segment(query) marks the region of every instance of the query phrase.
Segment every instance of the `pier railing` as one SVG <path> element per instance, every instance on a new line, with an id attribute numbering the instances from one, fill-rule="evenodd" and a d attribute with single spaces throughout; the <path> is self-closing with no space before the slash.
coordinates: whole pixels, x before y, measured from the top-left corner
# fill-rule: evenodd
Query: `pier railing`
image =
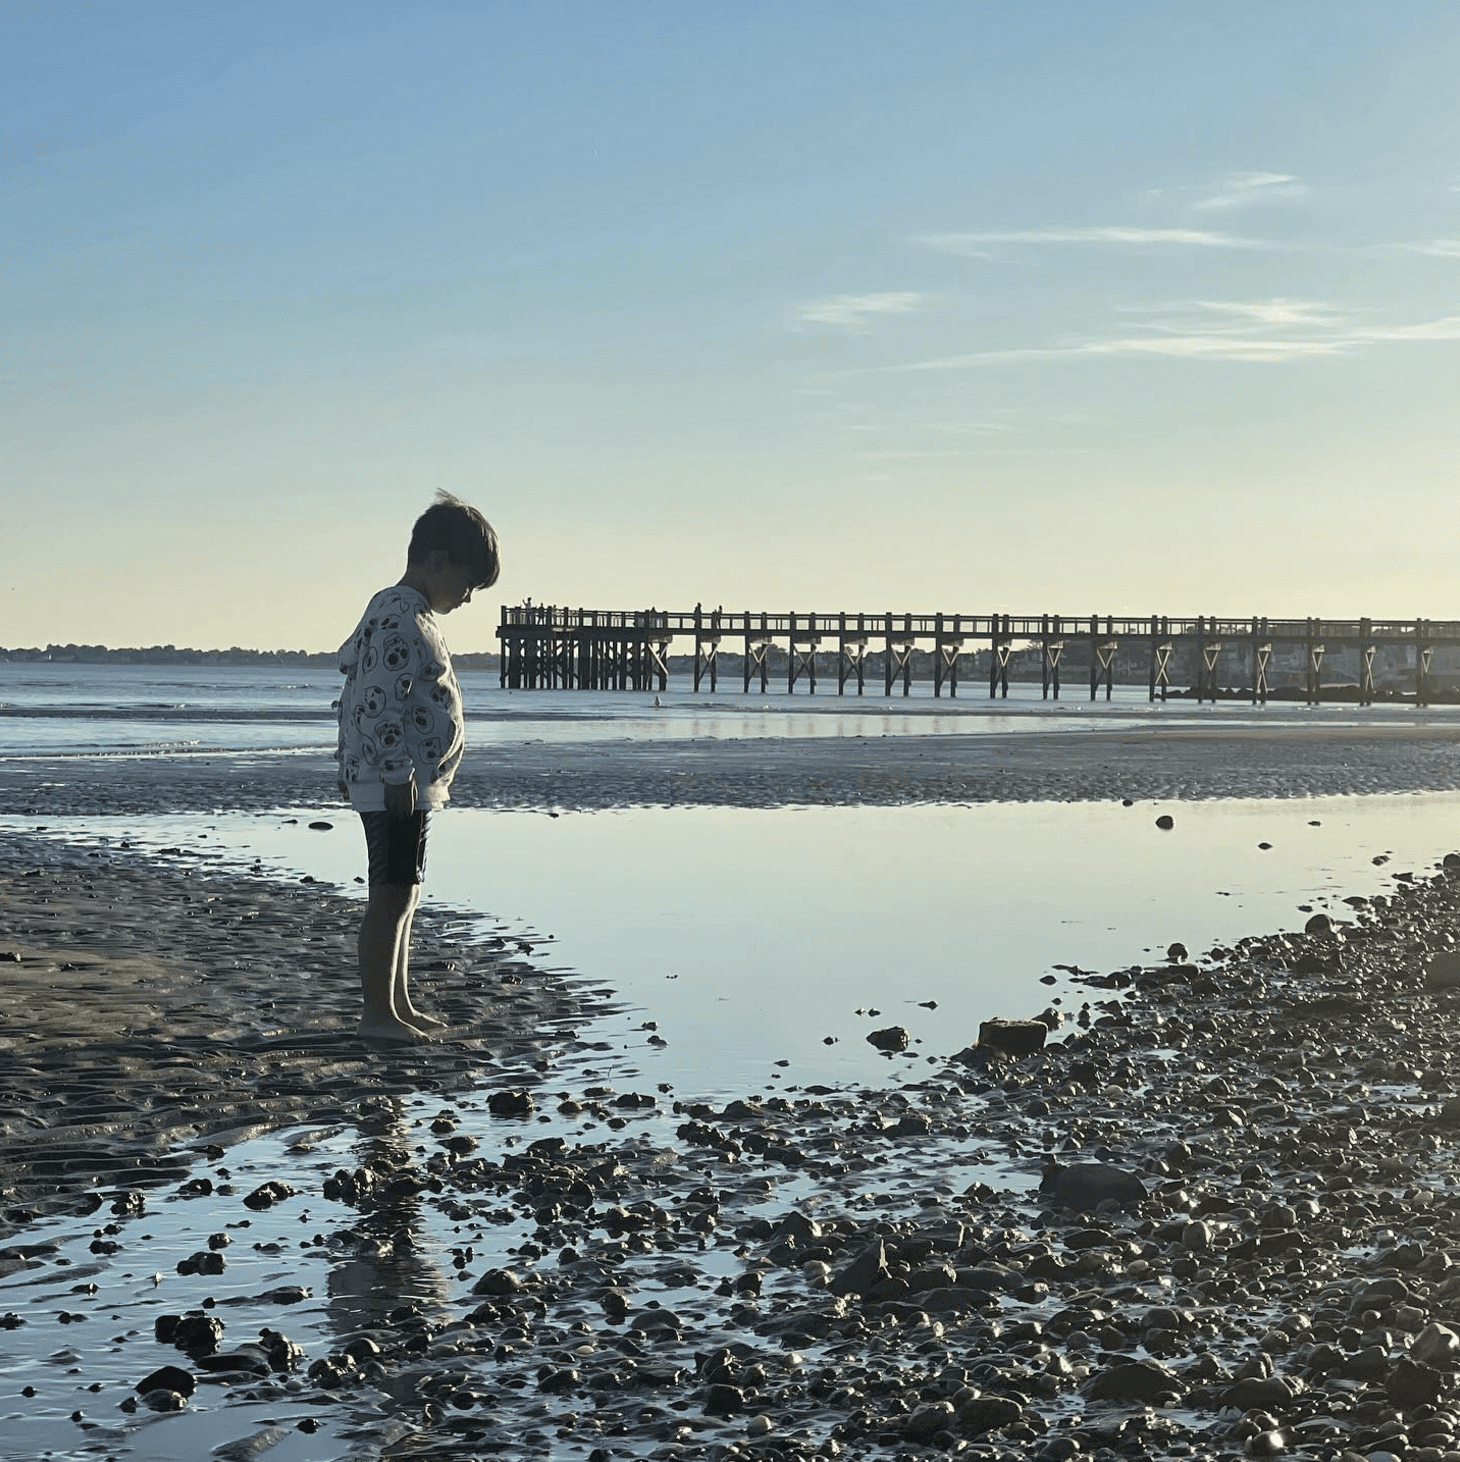
<path id="1" fill-rule="evenodd" d="M 787 689 L 818 687 L 818 659 L 836 655 L 838 695 L 850 684 L 864 694 L 870 657 L 880 652 L 883 694 L 910 693 L 915 655 L 930 655 L 934 696 L 957 694 L 961 661 L 985 653 L 990 696 L 1007 695 L 1010 665 L 1019 651 L 1038 656 L 1044 698 L 1059 698 L 1067 648 L 1078 645 L 1088 668 L 1090 697 L 1111 696 L 1120 649 L 1139 651 L 1151 699 L 1166 699 L 1177 660 L 1191 667 L 1198 700 L 1215 699 L 1226 689 L 1220 684 L 1223 651 L 1241 650 L 1247 680 L 1242 688 L 1256 704 L 1268 699 L 1275 648 L 1298 654 L 1305 697 L 1315 703 L 1321 696 L 1324 660 L 1348 651 L 1356 655 L 1358 701 L 1368 705 L 1376 698 L 1375 665 L 1384 651 L 1402 651 L 1417 705 L 1430 701 L 1434 650 L 1460 648 L 1460 620 L 1401 620 L 1195 616 L 1067 616 L 1054 614 L 832 613 L 731 610 L 603 610 L 529 605 L 503 607 L 497 634 L 501 644 L 501 684 L 512 689 L 667 689 L 671 648 L 677 640 L 693 641 L 693 688 L 717 690 L 720 653 L 741 653 L 742 690 L 768 689 L 771 651 L 785 653 Z"/>

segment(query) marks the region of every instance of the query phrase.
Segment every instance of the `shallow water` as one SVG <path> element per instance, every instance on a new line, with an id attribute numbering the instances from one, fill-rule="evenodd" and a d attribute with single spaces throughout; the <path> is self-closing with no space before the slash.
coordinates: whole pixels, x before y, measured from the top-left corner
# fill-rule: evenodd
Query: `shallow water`
<path id="1" fill-rule="evenodd" d="M 1072 1014 L 1085 997 L 1057 965 L 1106 970 L 1163 959 L 1169 943 L 1181 940 L 1194 955 L 1249 934 L 1301 928 L 1313 908 L 1343 913 L 1342 897 L 1392 888 L 1394 872 L 1425 871 L 1460 844 L 1460 793 L 1124 805 L 1108 803 L 762 809 L 646 808 L 576 815 L 454 808 L 432 819 L 426 899 L 553 940 L 548 962 L 579 972 L 629 1006 L 598 1033 L 615 1047 L 608 1068 L 708 1094 L 730 1094 L 766 1080 L 880 1083 L 924 1056 L 947 1056 L 976 1039 L 980 1022 L 993 1016 L 1031 1017 L 1052 1003 Z M 48 835 L 81 840 L 127 838 L 138 857 L 168 846 L 239 872 L 252 863 L 362 892 L 363 844 L 351 814 L 316 808 L 279 813 L 128 818 L 52 819 Z M 896 1023 L 912 1033 L 910 1053 L 889 1058 L 866 1043 L 869 1031 Z M 1176 819 L 1170 833 L 1154 826 L 1163 811 Z"/>
<path id="2" fill-rule="evenodd" d="M 838 695 L 824 684 L 816 696 L 779 686 L 747 695 L 734 688 L 695 694 L 680 676 L 665 693 L 503 691 L 495 674 L 467 670 L 460 675 L 472 746 L 489 747 L 536 741 L 559 742 L 835 737 L 865 738 L 1132 729 L 1138 727 L 1460 725 L 1460 707 L 1325 705 L 1310 708 L 1287 700 L 1256 708 L 1241 700 L 1201 706 L 1186 700 L 1151 703 L 1143 686 L 1116 686 L 1113 699 L 1091 701 L 1079 685 L 1065 686 L 1063 700 L 1045 700 L 1037 684 L 1015 683 L 1007 698 L 990 699 L 986 687 L 966 681 L 957 697 L 934 698 L 930 682 L 914 683 L 912 696 Z M 0 662 L 0 757 L 133 755 L 334 748 L 334 703 L 342 682 L 334 671 L 317 667 L 92 665 Z"/>

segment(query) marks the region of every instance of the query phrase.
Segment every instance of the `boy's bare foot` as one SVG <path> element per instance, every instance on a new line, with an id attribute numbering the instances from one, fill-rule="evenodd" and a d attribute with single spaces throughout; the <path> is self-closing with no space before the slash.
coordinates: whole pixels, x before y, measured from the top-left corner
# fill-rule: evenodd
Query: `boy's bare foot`
<path id="1" fill-rule="evenodd" d="M 401 1019 L 418 1030 L 429 1033 L 442 1031 L 449 1027 L 449 1022 L 425 1014 L 411 1007 L 401 1013 Z"/>
<path id="2" fill-rule="evenodd" d="M 357 1035 L 363 1038 L 408 1043 L 418 1043 L 425 1038 L 425 1032 L 393 1016 L 373 1018 L 362 1018 L 357 1027 Z"/>

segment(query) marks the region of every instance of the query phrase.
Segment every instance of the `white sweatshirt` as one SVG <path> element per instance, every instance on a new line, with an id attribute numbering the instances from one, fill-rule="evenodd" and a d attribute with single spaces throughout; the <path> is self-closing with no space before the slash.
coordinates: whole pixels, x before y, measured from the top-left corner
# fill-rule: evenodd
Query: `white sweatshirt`
<path id="1" fill-rule="evenodd" d="M 418 808 L 440 808 L 449 801 L 449 787 L 464 750 L 464 720 L 461 694 L 437 620 L 423 594 L 412 588 L 395 584 L 372 597 L 355 631 L 339 650 L 339 670 L 347 677 L 339 701 L 339 738 L 337 748 L 340 778 L 349 786 L 351 805 L 358 811 L 385 810 L 384 783 L 404 784 L 415 770 Z"/>

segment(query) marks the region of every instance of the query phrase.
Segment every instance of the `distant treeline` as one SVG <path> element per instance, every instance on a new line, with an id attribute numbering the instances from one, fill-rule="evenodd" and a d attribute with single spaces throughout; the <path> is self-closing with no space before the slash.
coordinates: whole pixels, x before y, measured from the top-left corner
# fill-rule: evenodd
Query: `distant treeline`
<path id="1" fill-rule="evenodd" d="M 45 663 L 177 665 L 302 666 L 334 669 L 336 665 L 336 652 L 309 652 L 302 650 L 256 650 L 240 648 L 200 650 L 171 645 L 112 649 L 102 645 L 53 644 L 43 648 L 0 648 L 0 661 L 27 663 Z M 458 670 L 497 670 L 499 657 L 493 653 L 466 653 L 452 656 Z"/>

